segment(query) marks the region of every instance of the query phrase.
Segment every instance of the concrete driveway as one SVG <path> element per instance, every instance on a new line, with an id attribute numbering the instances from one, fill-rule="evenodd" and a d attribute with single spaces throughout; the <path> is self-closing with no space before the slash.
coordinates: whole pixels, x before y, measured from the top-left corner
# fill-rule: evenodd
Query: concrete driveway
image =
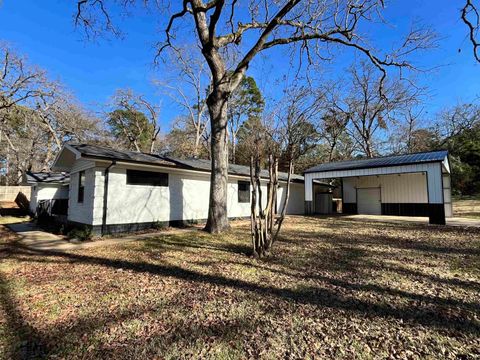
<path id="1" fill-rule="evenodd" d="M 175 228 L 170 228 L 157 232 L 142 234 L 135 234 L 120 236 L 116 238 L 99 238 L 94 241 L 83 241 L 68 239 L 67 237 L 53 234 L 42 230 L 35 223 L 29 222 L 20 223 L 6 224 L 8 228 L 16 233 L 19 237 L 18 244 L 25 247 L 33 250 L 56 251 L 72 251 L 85 249 L 98 246 L 106 246 L 158 237 L 162 235 L 196 230 L 196 228 L 179 229 Z"/>
<path id="2" fill-rule="evenodd" d="M 354 220 L 374 221 L 396 223 L 417 223 L 428 224 L 429 220 L 427 217 L 412 217 L 398 216 L 360 215 L 346 215 L 341 217 Z M 454 217 L 452 218 L 447 218 L 446 223 L 447 226 L 464 227 L 476 227 L 480 228 L 480 219 L 468 218 Z"/>

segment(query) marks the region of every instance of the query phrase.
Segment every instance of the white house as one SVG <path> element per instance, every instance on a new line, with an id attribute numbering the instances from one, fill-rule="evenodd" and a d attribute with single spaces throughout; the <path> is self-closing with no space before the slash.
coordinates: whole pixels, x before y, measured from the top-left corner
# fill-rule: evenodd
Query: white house
<path id="1" fill-rule="evenodd" d="M 31 192 L 29 208 L 32 215 L 39 215 L 40 212 L 45 212 L 49 215 L 67 215 L 67 210 L 69 190 L 69 175 L 65 173 L 37 172 L 27 172 L 25 178 L 26 184 L 31 186 Z"/>
<path id="2" fill-rule="evenodd" d="M 209 200 L 210 178 L 210 161 L 195 159 L 182 160 L 164 157 L 157 155 L 115 150 L 93 145 L 77 145 L 69 144 L 64 146 L 56 158 L 52 167 L 54 171 L 70 172 L 70 182 L 68 200 L 68 222 L 75 225 L 81 225 L 91 227 L 94 233 L 111 233 L 137 230 L 150 227 L 158 223 L 174 225 L 207 219 Z M 248 217 L 250 213 L 250 188 L 249 167 L 230 164 L 228 180 L 228 217 L 233 218 Z M 304 185 L 302 176 L 293 174 L 287 214 L 304 214 Z M 279 173 L 279 183 L 278 210 L 284 201 L 287 173 Z M 266 198 L 268 173 L 263 172 L 264 182 L 262 195 Z"/>
<path id="3" fill-rule="evenodd" d="M 318 202 L 314 201 L 314 180 L 341 179 L 342 187 L 343 213 L 386 215 L 413 216 L 421 216 L 428 217 L 431 224 L 445 224 L 445 217 L 452 217 L 452 208 L 450 166 L 447 151 L 435 151 L 419 153 L 358 160 L 353 160 L 322 164 L 309 169 L 304 173 L 305 181 L 305 205 L 307 214 L 314 212 Z"/>

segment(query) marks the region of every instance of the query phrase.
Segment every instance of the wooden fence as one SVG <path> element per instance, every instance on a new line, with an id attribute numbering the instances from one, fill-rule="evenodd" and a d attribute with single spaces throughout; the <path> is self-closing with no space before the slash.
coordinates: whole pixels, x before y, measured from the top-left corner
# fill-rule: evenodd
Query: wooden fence
<path id="1" fill-rule="evenodd" d="M 0 202 L 14 202 L 20 194 L 23 194 L 26 199 L 30 201 L 31 193 L 31 187 L 29 186 L 0 186 Z"/>

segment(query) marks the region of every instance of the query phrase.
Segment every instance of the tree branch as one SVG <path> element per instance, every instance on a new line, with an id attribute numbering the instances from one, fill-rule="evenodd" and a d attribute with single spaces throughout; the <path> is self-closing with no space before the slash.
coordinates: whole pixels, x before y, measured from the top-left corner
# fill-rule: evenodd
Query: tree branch
<path id="1" fill-rule="evenodd" d="M 478 11 L 473 4 L 471 0 L 466 0 L 465 4 L 461 11 L 461 18 L 463 22 L 467 25 L 469 32 L 469 38 L 471 43 L 473 47 L 473 53 L 476 60 L 480 63 L 480 42 L 476 39 L 480 26 L 480 16 Z M 473 14 L 474 18 L 474 23 L 469 18 L 469 14 Z"/>

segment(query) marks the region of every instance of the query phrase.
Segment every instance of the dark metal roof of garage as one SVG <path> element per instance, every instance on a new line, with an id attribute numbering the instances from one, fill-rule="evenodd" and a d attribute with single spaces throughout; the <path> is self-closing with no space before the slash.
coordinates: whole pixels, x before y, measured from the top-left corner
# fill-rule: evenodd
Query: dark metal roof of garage
<path id="1" fill-rule="evenodd" d="M 348 170 L 382 167 L 417 164 L 418 163 L 439 162 L 443 161 L 448 154 L 448 151 L 444 150 L 439 151 L 415 153 L 403 155 L 398 155 L 364 159 L 360 159 L 343 161 L 321 164 L 306 170 L 305 173 Z"/>

